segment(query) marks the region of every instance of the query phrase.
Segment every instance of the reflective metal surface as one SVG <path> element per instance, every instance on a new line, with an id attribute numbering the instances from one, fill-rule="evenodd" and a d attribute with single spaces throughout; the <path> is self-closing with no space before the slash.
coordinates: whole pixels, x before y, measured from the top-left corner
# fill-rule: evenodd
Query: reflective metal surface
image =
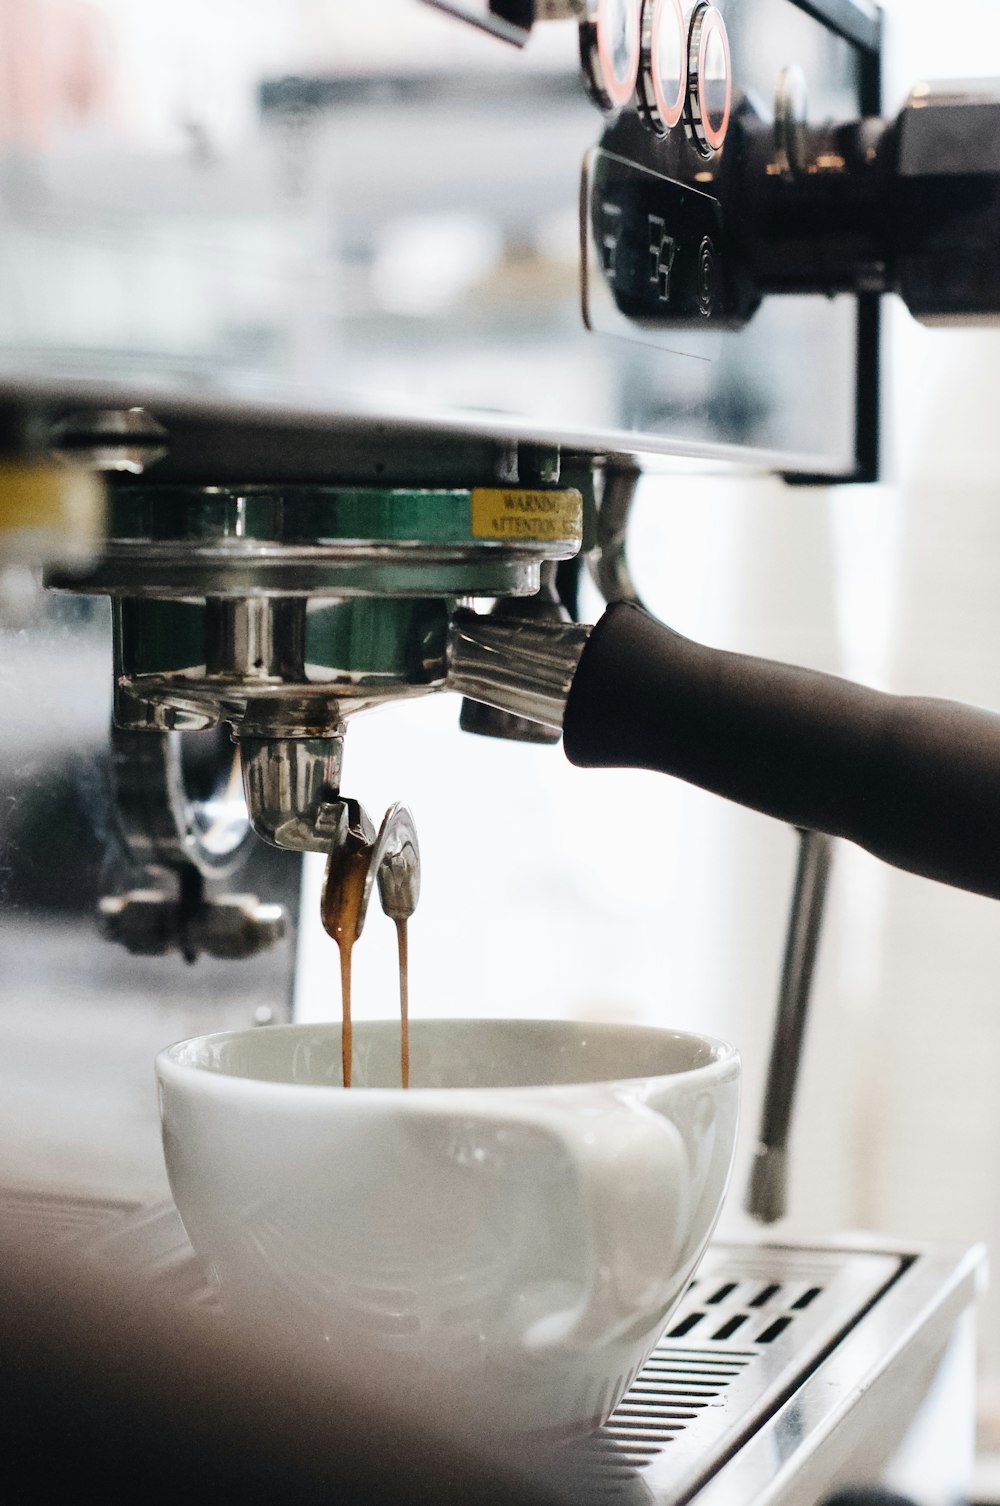
<path id="1" fill-rule="evenodd" d="M 581 539 L 581 496 L 574 489 L 512 485 L 450 487 L 268 486 L 250 483 L 242 486 L 161 487 L 145 484 L 118 485 L 113 492 L 107 541 L 92 569 L 54 578 L 52 585 L 81 592 L 177 600 L 203 596 L 236 602 L 254 592 L 275 597 L 298 595 L 424 597 L 460 594 L 496 595 L 530 594 L 538 588 L 540 562 L 574 556 Z M 253 635 L 253 624 L 234 622 L 232 637 Z M 266 658 L 270 657 L 271 635 L 264 624 Z"/>
<path id="2" fill-rule="evenodd" d="M 717 1246 L 709 1251 L 682 1306 L 672 1316 L 666 1332 L 626 1398 L 592 1444 L 596 1474 L 637 1472 L 656 1500 L 681 1500 L 705 1482 L 735 1450 L 740 1439 L 764 1424 L 781 1396 L 798 1386 L 827 1348 L 838 1340 L 901 1271 L 904 1263 L 891 1255 L 764 1247 Z"/>
<path id="3" fill-rule="evenodd" d="M 227 734 L 220 729 L 215 738 L 200 739 L 196 769 L 185 768 L 185 740 L 180 733 L 114 727 L 111 732 L 112 788 L 115 812 L 130 857 L 142 872 L 142 886 L 101 895 L 97 912 L 101 934 L 138 956 L 163 956 L 177 950 L 189 963 L 204 955 L 236 961 L 267 950 L 284 939 L 289 921 L 282 903 L 261 902 L 255 894 L 224 892 L 223 882 L 247 864 L 253 839 L 241 785 L 239 756 Z"/>
<path id="4" fill-rule="evenodd" d="M 339 794 L 343 749 L 342 735 L 292 738 L 245 735 L 239 740 L 247 807 L 254 830 L 269 844 L 292 852 L 328 852 L 334 833 L 330 825 L 329 808 Z"/>
<path id="5" fill-rule="evenodd" d="M 207 901 L 200 887 L 192 894 L 182 887 L 177 897 L 153 889 L 103 897 L 99 904 L 100 932 L 105 938 L 122 946 L 135 956 L 162 957 L 176 951 L 190 964 L 205 956 L 227 961 L 242 961 L 267 951 L 284 939 L 288 926 L 287 912 L 282 905 L 261 901 L 254 895 L 225 894 Z"/>
<path id="6" fill-rule="evenodd" d="M 796 874 L 761 1122 L 746 1201 L 747 1212 L 763 1223 L 777 1223 L 786 1213 L 788 1159 L 794 1101 L 798 1084 L 817 952 L 825 910 L 834 843 L 830 837 L 818 832 L 800 831 Z"/>
<path id="7" fill-rule="evenodd" d="M 148 779 L 160 788 L 164 816 L 158 823 L 174 846 L 187 844 L 199 873 L 246 836 L 246 813 L 230 818 L 217 798 L 210 820 L 186 797 L 169 733 L 231 725 L 237 741 L 251 826 L 271 844 L 292 851 L 327 851 L 327 808 L 338 796 L 344 719 L 363 708 L 445 687 L 448 625 L 457 598 L 517 596 L 534 593 L 522 615 L 560 623 L 563 614 L 551 580 L 556 563 L 574 556 L 583 538 L 583 495 L 575 488 L 513 484 L 456 488 L 247 486 L 115 487 L 110 500 L 109 534 L 90 569 L 48 577 L 56 589 L 113 596 L 116 723 L 121 736 L 124 803 L 149 825 Z M 559 455 L 517 450 L 510 470 L 557 480 Z M 544 661 L 519 666 L 510 654 L 502 666 L 494 655 L 493 675 L 515 681 L 514 699 Z M 152 911 L 137 898 L 130 909 L 143 930 Z M 122 918 L 115 908 L 106 916 L 120 934 Z"/>
<path id="8" fill-rule="evenodd" d="M 112 764 L 117 813 L 130 853 L 143 867 L 174 867 L 191 863 L 205 876 L 226 877 L 246 855 L 244 848 L 249 832 L 246 809 L 240 793 L 240 774 L 237 753 L 224 733 L 213 749 L 202 748 L 202 769 L 215 753 L 217 763 L 197 796 L 187 788 L 182 738 L 178 733 L 138 732 L 116 727 L 111 733 Z"/>
<path id="9" fill-rule="evenodd" d="M 415 823 L 411 811 L 399 801 L 388 809 L 377 833 L 365 808 L 358 801 L 336 799 L 324 806 L 316 831 L 324 838 L 328 854 L 323 888 L 322 917 L 325 929 L 340 945 L 346 935 L 349 943 L 362 935 L 371 898 L 377 888 L 384 913 L 395 922 L 407 921 L 416 910 L 420 892 L 420 853 Z M 364 879 L 359 892 L 357 878 L 360 864 Z"/>
<path id="10" fill-rule="evenodd" d="M 420 895 L 420 855 L 416 829 L 412 814 L 406 806 L 397 802 L 387 811 L 379 831 L 366 880 L 365 905 L 376 880 L 383 910 L 389 918 L 395 921 L 407 920 L 415 911 Z"/>
<path id="11" fill-rule="evenodd" d="M 884 1483 L 908 1493 L 920 1504 L 966 1499 L 971 1477 L 974 1442 L 975 1349 L 972 1307 L 985 1271 L 981 1248 L 962 1256 L 920 1255 L 906 1261 L 898 1278 L 732 1458 L 709 1479 L 694 1498 L 700 1506 L 734 1506 L 748 1502 L 769 1506 L 804 1506 L 849 1485 Z"/>
<path id="12" fill-rule="evenodd" d="M 166 430 L 139 406 L 125 409 L 100 409 L 67 414 L 58 421 L 48 436 L 49 448 L 55 457 L 99 471 L 118 472 L 140 475 L 148 465 L 154 464 L 167 453 Z"/>
<path id="13" fill-rule="evenodd" d="M 0 1061 L 0 1175 L 15 1180 L 145 1197 L 166 1187 L 151 1061 L 167 1041 L 289 1015 L 298 910 L 299 867 L 294 857 L 250 841 L 224 877 L 205 876 L 197 906 L 178 878 L 187 850 L 163 800 L 163 773 L 143 783 L 149 805 L 141 823 L 120 808 L 110 733 L 112 705 L 111 615 L 108 603 L 43 594 L 39 588 L 23 605 L 18 621 L 0 626 L 0 667 L 5 711 L 0 719 L 0 960 L 4 1047 Z M 197 733 L 182 749 L 185 798 L 210 806 L 219 776 L 219 744 L 211 733 Z M 165 748 L 158 733 L 136 733 L 152 759 L 162 760 Z M 213 945 L 190 966 L 183 950 L 212 937 Z M 102 900 L 105 924 L 119 924 L 118 946 L 102 934 Z M 274 945 L 258 948 L 260 921 Z"/>
<path id="14" fill-rule="evenodd" d="M 532 743 L 538 745 L 558 745 L 561 735 L 559 727 L 534 720 L 524 714 L 500 708 L 466 696 L 463 700 L 460 715 L 460 727 L 462 731 L 504 740 Z M 555 625 L 570 623 L 573 615 L 561 596 L 559 586 L 559 565 L 551 561 L 542 568 L 540 589 L 536 596 L 526 600 L 501 599 L 494 603 L 490 615 L 496 619 Z M 575 604 L 578 580 L 574 571 L 570 590 Z M 518 676 L 519 681 L 524 678 L 523 671 Z"/>
<path id="15" fill-rule="evenodd" d="M 591 629 L 580 624 L 474 614 L 463 611 L 455 614 L 449 629 L 447 687 L 467 697 L 554 728 L 561 728 L 570 686 Z"/>

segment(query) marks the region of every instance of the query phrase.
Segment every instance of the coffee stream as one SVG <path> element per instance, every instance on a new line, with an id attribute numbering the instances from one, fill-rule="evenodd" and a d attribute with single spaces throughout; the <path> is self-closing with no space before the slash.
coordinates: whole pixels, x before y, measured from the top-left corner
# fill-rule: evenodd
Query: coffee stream
<path id="1" fill-rule="evenodd" d="M 352 1020 L 351 1016 L 353 948 L 359 933 L 359 921 L 367 876 L 375 844 L 355 838 L 337 871 L 329 869 L 323 892 L 321 911 L 324 928 L 339 948 L 342 1007 L 342 1067 L 344 1088 L 350 1088 L 352 1081 Z M 395 923 L 397 932 L 401 1023 L 401 1082 L 404 1089 L 409 1086 L 408 979 L 408 936 L 406 919 L 397 919 Z"/>
<path id="2" fill-rule="evenodd" d="M 401 1084 L 404 1089 L 409 1087 L 409 1044 L 408 1021 L 408 925 L 406 917 L 395 921 L 397 936 L 401 1024 Z"/>

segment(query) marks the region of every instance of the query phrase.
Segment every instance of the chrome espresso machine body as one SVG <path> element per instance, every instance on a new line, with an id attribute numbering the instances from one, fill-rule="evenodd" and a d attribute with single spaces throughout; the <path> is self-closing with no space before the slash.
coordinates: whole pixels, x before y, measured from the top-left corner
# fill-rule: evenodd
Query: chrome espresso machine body
<path id="1" fill-rule="evenodd" d="M 635 600 L 624 552 L 630 504 L 640 470 L 775 471 L 796 485 L 874 480 L 879 470 L 879 299 L 898 292 L 918 318 L 952 323 L 996 315 L 1000 301 L 1000 102 L 922 86 L 895 120 L 880 114 L 881 14 L 866 0 L 517 0 L 304 4 L 152 8 L 143 22 L 113 1 L 0 5 L 4 45 L 26 60 L 4 94 L 0 306 L 0 966 L 6 1039 L 0 1112 L 5 1174 L 24 1217 L 66 1223 L 161 1191 L 148 1062 L 164 1042 L 204 1030 L 284 1018 L 290 1007 L 301 852 L 343 852 L 375 828 L 339 776 L 349 718 L 372 706 L 446 689 L 460 694 L 466 731 L 556 743 L 591 631 L 575 620 L 582 558 L 608 601 Z M 978 1258 L 766 1247 L 714 1251 L 645 1380 L 608 1429 L 597 1467 L 661 1500 L 821 1501 L 843 1481 L 891 1480 L 933 1502 L 957 1498 L 971 1447 L 970 1318 Z M 781 1215 L 784 1147 L 829 855 L 825 838 L 805 833 L 753 1203 L 767 1220 Z M 396 812 L 376 864 L 383 907 L 413 907 L 419 874 L 413 828 Z M 806 828 L 799 809 L 732 789 L 727 773 L 703 781 Z M 89 1189 L 90 1199 L 29 1198 L 28 1184 Z M 575 732 L 579 762 L 616 761 Z M 927 872 L 935 862 L 887 843 L 887 855 Z"/>

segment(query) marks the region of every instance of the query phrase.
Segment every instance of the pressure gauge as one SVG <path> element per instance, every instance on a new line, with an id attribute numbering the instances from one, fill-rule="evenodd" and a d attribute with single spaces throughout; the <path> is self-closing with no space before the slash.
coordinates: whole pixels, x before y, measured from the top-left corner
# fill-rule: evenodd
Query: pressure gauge
<path id="1" fill-rule="evenodd" d="M 681 121 L 688 87 L 687 32 L 680 0 L 644 0 L 642 11 L 638 107 L 641 118 L 657 135 L 664 136 Z"/>
<path id="2" fill-rule="evenodd" d="M 616 112 L 628 105 L 635 91 L 639 69 L 640 45 L 640 0 L 591 0 L 587 16 L 580 24 L 581 59 L 590 94 L 601 109 L 610 113 Z"/>
<path id="3" fill-rule="evenodd" d="M 732 65 L 727 29 L 721 13 L 714 4 L 701 4 L 692 18 L 688 55 L 688 121 L 691 136 L 702 156 L 709 157 L 722 150 L 727 134 L 732 110 Z"/>

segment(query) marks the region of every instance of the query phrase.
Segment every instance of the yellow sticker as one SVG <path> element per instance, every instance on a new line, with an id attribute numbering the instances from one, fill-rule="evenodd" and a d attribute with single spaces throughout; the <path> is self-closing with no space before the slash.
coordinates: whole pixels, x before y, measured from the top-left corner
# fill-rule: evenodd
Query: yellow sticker
<path id="1" fill-rule="evenodd" d="M 2 459 L 0 463 L 0 541 L 20 531 L 47 530 L 71 540 L 98 540 L 103 536 L 105 517 L 105 489 L 103 479 L 79 467 L 70 468 L 38 462 Z"/>
<path id="2" fill-rule="evenodd" d="M 473 537 L 508 541 L 547 542 L 579 542 L 582 538 L 582 494 L 576 490 L 545 491 L 541 490 L 475 488 L 471 495 L 471 520 Z"/>

